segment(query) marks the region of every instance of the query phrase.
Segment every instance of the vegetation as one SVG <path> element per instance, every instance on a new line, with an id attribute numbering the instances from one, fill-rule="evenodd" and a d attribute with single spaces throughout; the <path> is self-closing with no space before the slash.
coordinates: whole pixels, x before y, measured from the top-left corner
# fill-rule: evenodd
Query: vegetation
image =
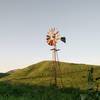
<path id="1" fill-rule="evenodd" d="M 6 73 L 0 73 L 0 78 L 4 77 L 10 74 Z"/>
<path id="2" fill-rule="evenodd" d="M 51 86 L 46 86 L 48 87 L 44 86 L 38 86 L 34 85 L 34 86 L 19 84 L 21 85 L 12 85 L 8 83 L 0 83 L 0 100 L 75 100 L 75 98 L 79 98 L 80 96 L 78 93 L 79 89 L 69 88 L 65 88 L 61 89 L 57 87 Z"/>
<path id="3" fill-rule="evenodd" d="M 89 65 L 81 64 L 68 63 L 60 62 L 60 66 L 62 75 L 63 84 L 63 88 L 59 88 L 59 83 L 57 88 L 51 84 L 50 86 L 50 79 L 53 79 L 52 72 L 52 62 L 50 61 L 45 61 L 26 67 L 28 68 L 20 69 L 6 73 L 5 74 L 4 76 L 0 78 L 0 100 L 81 100 L 80 98 L 80 94 L 83 95 L 82 97 L 84 97 L 85 94 L 86 96 L 87 85 L 87 81 L 88 67 L 90 66 L 94 67 L 94 79 L 98 77 L 99 77 L 100 73 L 100 67 L 98 66 Z M 58 75 L 57 79 L 60 79 L 60 76 Z M 99 80 L 98 83 L 100 82 Z"/>
<path id="4" fill-rule="evenodd" d="M 0 81 L 4 81 L 9 82 L 13 84 L 19 84 L 19 83 L 31 85 L 38 85 L 49 86 L 50 84 L 50 80 L 52 79 L 53 81 L 52 70 L 52 65 L 51 61 L 43 61 L 45 62 L 41 62 L 27 67 L 23 69 L 19 69 L 13 72 L 10 72 L 9 75 L 6 76 L 0 79 Z M 100 74 L 100 66 L 96 66 L 90 65 L 80 64 L 68 63 L 60 62 L 61 73 L 62 75 L 63 86 L 66 87 L 80 88 L 84 90 L 87 89 L 87 80 L 88 68 L 89 66 L 93 66 L 94 68 L 94 80 L 97 76 L 98 78 Z M 59 79 L 60 79 L 60 76 L 56 77 Z"/>

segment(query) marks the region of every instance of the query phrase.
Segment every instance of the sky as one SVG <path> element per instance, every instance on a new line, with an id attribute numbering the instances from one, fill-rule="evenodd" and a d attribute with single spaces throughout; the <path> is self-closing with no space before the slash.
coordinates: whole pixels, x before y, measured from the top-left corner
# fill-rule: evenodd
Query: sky
<path id="1" fill-rule="evenodd" d="M 60 61 L 68 62 L 81 63 L 100 65 L 100 12 L 100 0 L 0 0 L 0 72 L 4 72 L 15 69 L 23 68 L 31 64 L 32 64 L 45 60 L 50 60 L 51 58 L 51 53 L 50 49 L 53 47 L 48 46 L 46 42 L 46 35 L 50 27 L 56 27 L 60 32 L 61 36 L 65 36 L 67 40 L 67 43 L 65 44 L 59 41 L 57 45 L 59 49 L 61 49 L 59 52 L 59 57 Z"/>

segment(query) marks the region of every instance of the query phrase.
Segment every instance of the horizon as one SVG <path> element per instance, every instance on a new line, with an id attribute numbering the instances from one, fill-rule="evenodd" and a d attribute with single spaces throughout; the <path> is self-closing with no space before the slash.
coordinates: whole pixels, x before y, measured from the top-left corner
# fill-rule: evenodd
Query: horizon
<path id="1" fill-rule="evenodd" d="M 99 13 L 100 5 L 99 7 L 100 1 L 96 0 L 86 0 L 82 1 L 78 0 L 43 0 L 45 1 L 37 0 L 2 0 L 4 1 L 0 1 L 0 32 L 0 72 L 6 72 L 10 70 L 22 68 L 29 65 L 45 60 L 50 60 L 51 58 L 50 46 L 46 43 L 46 35 L 50 27 L 56 27 L 60 32 L 61 36 L 65 36 L 67 40 L 67 43 L 65 44 L 61 42 L 58 43 L 58 48 L 62 50 L 59 51 L 59 57 L 60 61 L 68 62 L 79 63 L 94 65 L 100 65 L 100 44 L 100 27 L 99 29 L 100 23 L 100 11 Z"/>
<path id="2" fill-rule="evenodd" d="M 51 60 L 43 60 L 41 61 L 35 62 L 31 64 L 23 66 L 24 67 L 20 66 L 19 67 L 19 68 L 7 70 L 8 71 L 0 72 L 1 73 L 6 73 L 10 71 L 21 69 L 23 69 L 35 64 L 36 64 L 47 61 L 53 61 Z M 58 61 L 60 62 L 67 63 L 72 64 L 70 63 L 75 64 L 80 64 L 85 65 L 96 66 L 100 66 L 100 65 L 93 64 L 85 63 L 74 62 L 70 62 L 69 60 L 69 62 L 63 61 Z"/>

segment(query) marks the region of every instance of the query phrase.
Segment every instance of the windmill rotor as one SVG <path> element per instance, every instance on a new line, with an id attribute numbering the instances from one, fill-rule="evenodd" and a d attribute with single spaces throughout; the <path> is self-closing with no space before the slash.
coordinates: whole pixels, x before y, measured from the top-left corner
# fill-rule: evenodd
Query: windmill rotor
<path id="1" fill-rule="evenodd" d="M 49 31 L 46 37 L 46 38 L 48 45 L 53 46 L 55 46 L 60 38 L 60 36 L 59 31 L 56 31 L 55 28 L 51 28 L 50 30 L 49 28 Z"/>
<path id="2" fill-rule="evenodd" d="M 59 31 L 54 28 L 50 28 L 52 29 L 49 29 L 48 34 L 47 32 L 46 38 L 48 45 L 52 46 L 56 46 L 56 45 L 58 42 L 60 40 L 65 43 L 66 43 L 66 38 L 65 37 L 61 37 Z"/>

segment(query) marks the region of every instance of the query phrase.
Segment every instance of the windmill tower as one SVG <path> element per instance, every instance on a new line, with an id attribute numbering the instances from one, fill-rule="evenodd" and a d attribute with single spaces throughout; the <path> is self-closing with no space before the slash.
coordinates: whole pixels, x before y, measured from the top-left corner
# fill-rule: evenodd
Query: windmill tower
<path id="1" fill-rule="evenodd" d="M 49 29 L 49 30 L 46 36 L 47 44 L 50 46 L 52 46 L 52 50 L 51 48 L 52 54 L 52 76 L 53 80 L 52 78 L 51 80 L 53 84 L 53 85 L 58 86 L 60 85 L 61 87 L 63 85 L 61 72 L 60 65 L 58 57 L 58 51 L 61 49 L 57 49 L 57 44 L 59 40 L 65 43 L 66 43 L 66 38 L 65 37 L 61 37 L 59 31 L 54 28 L 53 28 Z"/>

